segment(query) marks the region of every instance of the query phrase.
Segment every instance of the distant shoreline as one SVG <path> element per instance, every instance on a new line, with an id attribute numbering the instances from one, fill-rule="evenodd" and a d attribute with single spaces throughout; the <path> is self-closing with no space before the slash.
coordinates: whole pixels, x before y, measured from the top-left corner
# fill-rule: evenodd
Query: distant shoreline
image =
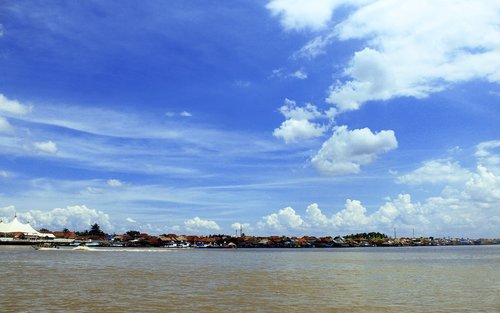
<path id="1" fill-rule="evenodd" d="M 269 245 L 239 246 L 235 244 L 231 245 L 198 246 L 194 245 L 184 246 L 183 247 L 159 245 L 154 246 L 146 245 L 128 245 L 125 243 L 117 245 L 104 240 L 64 242 L 59 242 L 57 240 L 33 240 L 5 238 L 0 238 L 0 246 L 34 246 L 45 243 L 49 243 L 58 246 L 69 246 L 88 245 L 93 247 L 118 249 L 123 248 L 132 249 L 151 248 L 177 250 L 198 249 L 206 250 L 231 249 L 296 249 L 300 250 L 315 249 L 338 249 L 361 248 L 373 248 L 396 247 L 433 247 L 456 246 L 471 246 L 500 245 L 500 239 L 484 240 L 451 241 L 447 244 L 439 244 L 435 243 L 423 244 L 404 244 L 393 242 L 384 242 L 380 244 L 370 244 L 358 245 L 347 242 L 341 245 L 305 245 L 301 246 L 281 245 L 267 244 Z"/>

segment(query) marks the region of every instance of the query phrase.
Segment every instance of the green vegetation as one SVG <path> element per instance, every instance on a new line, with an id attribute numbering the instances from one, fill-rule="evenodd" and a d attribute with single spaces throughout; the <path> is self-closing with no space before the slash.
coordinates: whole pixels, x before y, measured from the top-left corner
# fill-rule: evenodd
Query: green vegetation
<path id="1" fill-rule="evenodd" d="M 372 232 L 368 233 L 360 233 L 348 235 L 343 238 L 350 239 L 359 239 L 376 240 L 380 240 L 388 238 L 388 236 L 382 233 L 376 232 Z"/>
<path id="2" fill-rule="evenodd" d="M 74 232 L 79 236 L 87 236 L 99 238 L 102 238 L 106 236 L 106 233 L 105 233 L 101 230 L 99 225 L 96 223 L 92 225 L 91 226 L 90 230 L 86 230 L 83 232 Z"/>

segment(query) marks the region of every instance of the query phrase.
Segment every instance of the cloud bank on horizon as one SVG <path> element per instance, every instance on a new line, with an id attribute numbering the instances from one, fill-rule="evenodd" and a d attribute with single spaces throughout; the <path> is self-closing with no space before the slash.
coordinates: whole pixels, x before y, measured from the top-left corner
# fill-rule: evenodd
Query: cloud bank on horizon
<path id="1" fill-rule="evenodd" d="M 500 5 L 495 1 L 418 1 L 270 0 L 266 4 L 235 2 L 230 4 L 210 3 L 197 7 L 175 1 L 168 4 L 152 2 L 140 7 L 130 4 L 117 11 L 119 2 L 60 5 L 46 2 L 33 12 L 29 2 L 5 5 L 0 11 L 0 120 L 0 216 L 7 220 L 17 209 L 19 217 L 37 227 L 85 229 L 97 221 L 108 232 L 136 229 L 158 233 L 169 232 L 199 233 L 230 232 L 241 228 L 256 234 L 325 234 L 399 229 L 408 235 L 415 228 L 421 235 L 500 236 L 500 135 L 499 131 L 500 35 Z M 136 29 L 126 32 L 123 21 L 136 20 Z"/>

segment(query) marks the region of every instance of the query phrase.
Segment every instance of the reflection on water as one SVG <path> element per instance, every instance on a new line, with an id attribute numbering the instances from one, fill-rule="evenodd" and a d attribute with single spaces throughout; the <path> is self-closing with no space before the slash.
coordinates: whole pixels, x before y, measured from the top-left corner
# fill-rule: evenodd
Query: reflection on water
<path id="1" fill-rule="evenodd" d="M 247 250 L 224 250 L 108 249 L 82 252 L 61 249 L 57 251 L 36 251 L 30 247 L 0 246 L 0 266 L 2 270 L 0 304 L 0 312 L 67 311 L 82 312 L 296 312 L 500 312 L 500 275 L 498 269 L 500 262 L 500 246 L 436 247 L 382 248 L 297 250 L 273 249 Z"/>

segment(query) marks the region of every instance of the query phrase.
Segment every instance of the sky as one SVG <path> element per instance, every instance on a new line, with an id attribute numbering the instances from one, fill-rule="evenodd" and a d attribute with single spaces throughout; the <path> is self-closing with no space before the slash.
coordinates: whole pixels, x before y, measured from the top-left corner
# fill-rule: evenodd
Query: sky
<path id="1" fill-rule="evenodd" d="M 122 1 L 0 1 L 0 217 L 6 222 L 15 216 L 36 228 L 84 230 L 97 222 L 108 234 L 136 230 L 156 234 L 234 234 L 242 228 L 246 235 L 331 236 L 373 231 L 400 236 L 471 237 L 500 237 L 500 3 L 496 1 L 429 0 L 401 1 L 342 0 Z"/>

